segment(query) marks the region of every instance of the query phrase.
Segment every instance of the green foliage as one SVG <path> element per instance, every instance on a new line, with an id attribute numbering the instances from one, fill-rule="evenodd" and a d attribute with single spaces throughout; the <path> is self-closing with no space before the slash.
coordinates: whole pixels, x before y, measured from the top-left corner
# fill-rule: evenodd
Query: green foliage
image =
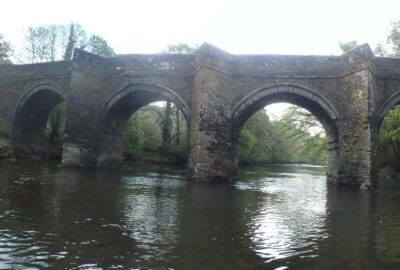
<path id="1" fill-rule="evenodd" d="M 272 127 L 268 117 L 264 111 L 259 111 L 250 118 L 246 123 L 242 129 L 240 133 L 239 144 L 239 162 L 243 163 L 266 162 L 271 162 L 271 154 L 273 151 L 273 146 L 270 144 L 271 140 L 269 139 L 271 136 Z"/>
<path id="2" fill-rule="evenodd" d="M 0 64 L 10 64 L 11 62 L 9 59 L 12 53 L 12 49 L 10 43 L 4 40 L 4 38 L 2 34 L 0 34 Z"/>
<path id="3" fill-rule="evenodd" d="M 353 41 L 345 42 L 344 43 L 340 42 L 339 43 L 340 49 L 341 49 L 343 53 L 345 53 L 358 46 L 357 42 L 354 39 Z"/>
<path id="4" fill-rule="evenodd" d="M 394 168 L 399 169 L 400 161 L 400 106 L 396 106 L 396 107 L 389 111 L 382 124 L 380 128 L 378 137 L 379 143 L 379 151 L 378 149 L 380 164 L 382 166 L 390 166 Z"/>
<path id="5" fill-rule="evenodd" d="M 115 56 L 115 51 L 111 48 L 106 40 L 100 36 L 96 35 L 92 35 L 87 42 L 84 48 L 89 51 L 96 54 L 106 57 L 111 57 Z"/>
<path id="6" fill-rule="evenodd" d="M 163 138 L 163 128 L 165 124 L 165 109 L 167 105 L 161 106 L 151 104 L 142 108 L 132 115 L 128 121 L 124 134 L 125 152 L 126 159 L 131 160 L 139 160 L 151 156 L 153 161 L 162 156 L 165 157 L 173 162 L 185 162 L 188 154 L 187 125 L 181 112 L 172 104 L 170 104 L 170 114 L 169 115 L 170 121 L 168 134 L 169 138 L 167 144 Z"/>
<path id="7" fill-rule="evenodd" d="M 399 57 L 400 55 L 400 21 L 393 21 L 391 24 L 390 30 L 387 39 L 388 43 L 392 46 L 393 53 L 394 55 L 392 56 Z"/>
<path id="8" fill-rule="evenodd" d="M 142 122 L 138 120 L 139 116 L 137 114 L 135 117 L 131 117 L 128 121 L 127 125 L 124 132 L 124 144 L 126 148 L 126 152 L 130 155 L 131 158 L 135 156 L 139 156 L 142 155 L 145 138 L 144 133 L 142 129 Z"/>
<path id="9" fill-rule="evenodd" d="M 378 43 L 375 48 L 374 50 L 374 54 L 375 56 L 379 56 L 382 57 L 387 55 L 387 52 L 382 43 Z"/>
<path id="10" fill-rule="evenodd" d="M 51 110 L 48 116 L 47 123 L 44 132 L 47 139 L 52 142 L 62 142 L 64 137 L 65 127 L 65 122 L 67 110 L 67 106 L 65 102 L 61 102 Z"/>
<path id="11" fill-rule="evenodd" d="M 240 132 L 239 145 L 239 163 L 291 163 L 293 162 L 304 163 L 325 164 L 327 159 L 326 149 L 327 145 L 327 139 L 323 130 L 319 123 L 309 112 L 297 107 L 290 107 L 286 112 L 282 119 L 275 121 L 270 121 L 264 111 L 259 111 L 248 120 Z"/>
<path id="12" fill-rule="evenodd" d="M 170 53 L 187 54 L 191 54 L 195 53 L 198 49 L 198 47 L 196 46 L 191 46 L 185 43 L 178 43 L 180 44 L 173 45 L 169 45 L 166 51 Z"/>
<path id="13" fill-rule="evenodd" d="M 65 60 L 69 60 L 72 58 L 73 50 L 76 47 L 83 49 L 85 47 L 86 41 L 86 37 L 87 35 L 85 31 L 81 25 L 75 23 L 71 23 L 69 26 L 68 40 L 67 38 L 64 48 L 64 52 L 63 59 Z"/>
<path id="14" fill-rule="evenodd" d="M 26 43 L 24 51 L 23 59 L 28 62 L 33 63 L 54 61 L 62 59 L 66 60 L 70 60 L 72 56 L 73 48 L 77 47 L 105 57 L 111 57 L 115 55 L 114 50 L 110 47 L 105 39 L 97 35 L 92 35 L 88 38 L 88 34 L 81 25 L 72 22 L 69 26 L 65 25 L 47 25 L 35 27 L 29 27 L 25 36 Z"/>

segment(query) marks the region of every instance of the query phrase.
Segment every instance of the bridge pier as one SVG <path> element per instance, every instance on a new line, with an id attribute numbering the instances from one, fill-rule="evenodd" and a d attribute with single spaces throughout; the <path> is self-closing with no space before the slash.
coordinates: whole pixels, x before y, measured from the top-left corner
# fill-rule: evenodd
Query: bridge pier
<path id="1" fill-rule="evenodd" d="M 63 144 L 62 165 L 63 167 L 82 168 L 96 168 L 96 155 L 92 147 L 88 146 L 88 145 L 81 142 L 71 141 L 65 141 Z"/>
<path id="2" fill-rule="evenodd" d="M 375 142 L 371 139 L 372 135 L 369 123 L 361 123 L 356 121 L 344 120 L 338 124 L 339 128 L 339 146 L 338 156 L 336 162 L 336 174 L 328 175 L 328 180 L 340 186 L 346 186 L 364 188 L 371 188 L 375 187 L 375 183 L 374 154 L 376 150 Z"/>
<path id="3" fill-rule="evenodd" d="M 356 50 L 351 51 L 343 56 L 343 63 L 342 70 L 344 74 L 339 80 L 339 97 L 343 102 L 340 113 L 341 115 L 336 124 L 338 131 L 339 152 L 337 164 L 337 174 L 333 181 L 342 186 L 352 186 L 362 188 L 374 188 L 376 185 L 375 175 L 376 149 L 375 129 L 373 123 L 372 106 L 376 90 L 373 71 L 373 55 L 371 51 L 368 47 L 361 47 Z"/>
<path id="4" fill-rule="evenodd" d="M 196 55 L 195 64 L 195 73 L 193 86 L 192 105 L 192 111 L 190 125 L 190 147 L 189 158 L 187 168 L 187 178 L 196 182 L 225 182 L 233 180 L 237 171 L 236 141 L 233 140 L 231 132 L 231 121 L 229 116 L 230 100 L 229 92 L 232 86 L 230 74 L 229 57 L 226 53 L 216 49 L 207 44 L 201 47 Z"/>

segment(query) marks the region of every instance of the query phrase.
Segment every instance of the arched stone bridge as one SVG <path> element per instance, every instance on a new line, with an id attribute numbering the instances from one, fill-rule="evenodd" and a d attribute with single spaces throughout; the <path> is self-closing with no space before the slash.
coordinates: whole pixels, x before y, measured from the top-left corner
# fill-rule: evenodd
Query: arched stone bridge
<path id="1" fill-rule="evenodd" d="M 63 166 L 94 167 L 105 167 L 117 164 L 122 161 L 122 131 L 129 116 L 140 107 L 157 100 L 170 100 L 180 107 L 190 125 L 190 153 L 187 168 L 187 178 L 198 181 L 229 181 L 235 177 L 237 166 L 237 151 L 239 130 L 248 118 L 256 111 L 268 104 L 276 102 L 288 102 L 306 108 L 316 116 L 325 127 L 329 141 L 327 177 L 338 184 L 362 187 L 375 187 L 377 131 L 387 111 L 400 102 L 400 59 L 374 57 L 368 45 L 363 45 L 341 56 L 232 55 L 207 44 L 203 44 L 196 54 L 119 55 L 108 59 L 76 49 L 72 61 L 25 65 L 4 65 L 0 67 L 0 135 L 11 137 L 14 156 L 18 158 L 42 157 L 50 149 L 40 130 L 45 124 L 49 112 L 58 103 L 65 101 L 68 107 L 66 122 L 66 137 L 63 145 L 62 162 Z"/>

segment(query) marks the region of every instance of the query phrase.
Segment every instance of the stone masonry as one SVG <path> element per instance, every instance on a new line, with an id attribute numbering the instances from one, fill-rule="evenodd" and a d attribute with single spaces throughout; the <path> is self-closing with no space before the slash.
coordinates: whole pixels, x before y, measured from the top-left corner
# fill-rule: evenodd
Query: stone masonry
<path id="1" fill-rule="evenodd" d="M 0 135 L 11 138 L 14 157 L 42 159 L 59 154 L 62 158 L 62 166 L 110 168 L 118 166 L 122 160 L 122 133 L 128 117 L 138 109 L 154 101 L 168 100 L 176 104 L 182 111 L 189 125 L 190 152 L 187 167 L 187 178 L 197 182 L 225 182 L 234 180 L 237 169 L 237 155 L 239 131 L 252 114 L 266 105 L 277 102 L 288 102 L 303 107 L 313 113 L 325 128 L 328 138 L 328 158 L 327 174 L 329 180 L 338 184 L 363 188 L 372 188 L 376 186 L 376 144 L 379 127 L 386 113 L 400 102 L 400 59 L 374 57 L 368 45 L 363 45 L 341 56 L 232 55 L 208 44 L 203 44 L 196 54 L 119 55 L 113 58 L 105 58 L 76 49 L 72 61 L 24 65 L 0 65 Z M 66 102 L 68 108 L 65 140 L 61 148 L 46 141 L 40 131 L 45 124 L 48 114 L 52 108 L 62 101 Z"/>

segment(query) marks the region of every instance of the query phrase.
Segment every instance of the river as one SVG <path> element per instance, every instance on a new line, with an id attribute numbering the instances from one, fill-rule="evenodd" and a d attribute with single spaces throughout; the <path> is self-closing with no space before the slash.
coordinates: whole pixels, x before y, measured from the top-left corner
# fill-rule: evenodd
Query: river
<path id="1" fill-rule="evenodd" d="M 144 171 L 124 169 L 116 173 L 105 173 L 87 170 L 73 170 L 63 169 L 54 164 L 45 164 L 37 162 L 4 162 L 0 163 L 0 269 L 241 269 L 400 269 L 400 183 L 386 180 L 377 191 L 370 192 L 336 188 L 327 184 L 323 167 L 296 165 L 241 168 L 238 182 L 232 185 L 193 184 L 184 180 L 182 170 L 178 168 L 160 168 Z"/>

